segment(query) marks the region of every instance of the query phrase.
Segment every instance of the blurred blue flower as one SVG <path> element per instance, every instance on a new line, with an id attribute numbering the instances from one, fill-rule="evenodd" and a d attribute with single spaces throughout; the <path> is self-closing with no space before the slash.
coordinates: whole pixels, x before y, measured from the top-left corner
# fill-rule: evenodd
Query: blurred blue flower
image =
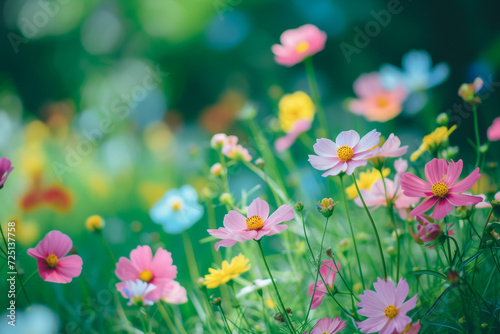
<path id="1" fill-rule="evenodd" d="M 383 65 L 380 70 L 381 79 L 384 86 L 388 89 L 392 89 L 403 84 L 410 94 L 411 93 L 426 90 L 439 84 L 446 80 L 449 75 L 449 68 L 448 64 L 441 62 L 432 69 L 432 60 L 429 54 L 425 51 L 412 50 L 403 56 L 402 62 L 403 68 L 401 69 L 395 66 L 388 64 Z"/>
<path id="2" fill-rule="evenodd" d="M 198 196 L 196 190 L 189 185 L 185 185 L 178 189 L 174 189 L 166 192 L 162 198 L 151 208 L 150 213 L 151 219 L 156 223 L 162 225 L 165 231 L 170 234 L 178 234 L 189 228 L 199 220 L 200 220 L 203 215 L 203 208 L 198 202 Z"/>

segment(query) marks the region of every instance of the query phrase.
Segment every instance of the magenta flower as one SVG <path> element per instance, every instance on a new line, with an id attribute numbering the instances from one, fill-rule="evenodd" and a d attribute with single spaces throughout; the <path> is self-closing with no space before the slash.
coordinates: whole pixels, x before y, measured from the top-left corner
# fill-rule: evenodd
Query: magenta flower
<path id="1" fill-rule="evenodd" d="M 368 133 L 361 139 L 358 133 L 353 130 L 341 132 L 337 137 L 335 142 L 329 139 L 323 138 L 317 140 L 313 147 L 314 150 L 317 155 L 309 155 L 309 161 L 314 168 L 320 170 L 328 170 L 322 176 L 324 177 L 337 175 L 342 172 L 346 172 L 350 176 L 357 167 L 365 166 L 372 153 L 371 149 L 379 143 L 380 133 L 373 130 Z"/>
<path id="2" fill-rule="evenodd" d="M 314 298 L 310 309 L 315 309 L 321 305 L 323 298 L 327 295 L 329 290 L 333 290 L 336 274 L 340 268 L 340 262 L 337 262 L 336 267 L 333 260 L 324 260 L 321 265 L 320 272 L 321 277 L 322 276 L 323 280 L 319 279 L 316 283 L 316 290 L 314 290 L 314 282 L 309 285 L 308 292 L 309 296 Z M 326 287 L 322 280 L 327 284 L 327 289 Z M 314 296 L 312 295 L 314 291 Z"/>
<path id="3" fill-rule="evenodd" d="M 388 90 L 383 87 L 381 83 L 379 73 L 362 74 L 354 83 L 353 90 L 359 98 L 353 99 L 349 102 L 348 109 L 354 114 L 363 116 L 369 121 L 385 122 L 394 118 L 400 114 L 402 110 L 402 105 L 407 96 L 407 92 L 403 86 L 399 86 L 393 90 Z"/>
<path id="4" fill-rule="evenodd" d="M 279 44 L 272 45 L 272 51 L 275 56 L 275 60 L 278 64 L 290 67 L 303 61 L 306 57 L 311 56 L 324 49 L 327 36 L 324 32 L 320 30 L 315 26 L 310 24 L 306 24 L 296 29 L 287 30 L 283 32 L 280 38 L 281 45 Z"/>
<path id="5" fill-rule="evenodd" d="M 83 261 L 80 256 L 76 255 L 64 256 L 72 249 L 73 243 L 69 236 L 60 232 L 60 231 L 55 230 L 46 234 L 46 236 L 39 242 L 35 248 L 28 249 L 27 254 L 36 259 L 40 277 L 45 281 L 57 283 L 67 283 L 71 282 L 73 277 L 77 277 L 81 274 Z"/>
<path id="6" fill-rule="evenodd" d="M 409 292 L 409 286 L 405 279 L 401 278 L 396 288 L 390 278 L 386 281 L 378 277 L 377 283 L 373 283 L 375 291 L 369 290 L 365 290 L 363 294 L 359 296 L 361 301 L 356 305 L 360 308 L 357 312 L 361 315 L 369 318 L 357 323 L 359 329 L 364 333 L 370 333 L 379 332 L 379 334 L 391 334 L 395 331 L 399 333 L 403 331 L 407 325 L 411 323 L 411 318 L 405 314 L 416 306 L 417 298 L 417 294 L 405 302 Z"/>
<path id="7" fill-rule="evenodd" d="M 235 210 L 231 210 L 225 215 L 223 223 L 224 227 L 217 229 L 211 229 L 207 230 L 209 234 L 222 240 L 214 244 L 217 251 L 221 247 L 228 247 L 232 246 L 237 242 L 244 242 L 251 239 L 260 240 L 264 235 L 271 236 L 287 229 L 288 225 L 279 225 L 282 223 L 288 221 L 294 218 L 294 213 L 290 205 L 281 205 L 274 213 L 269 216 L 269 206 L 267 202 L 257 197 L 248 207 L 247 218 Z"/>
<path id="8" fill-rule="evenodd" d="M 2 189 L 9 175 L 14 168 L 13 166 L 12 168 L 12 162 L 7 158 L 4 157 L 0 158 L 0 189 Z"/>
<path id="9" fill-rule="evenodd" d="M 331 334 L 339 332 L 345 328 L 346 326 L 346 322 L 339 319 L 341 318 L 337 316 L 337 317 L 333 319 L 327 318 L 329 317 L 325 318 L 318 320 L 318 321 L 310 333 L 311 334 Z"/>
<path id="10" fill-rule="evenodd" d="M 437 223 L 431 223 L 423 225 L 418 225 L 417 227 L 418 231 L 418 235 L 421 240 L 425 242 L 430 242 L 435 240 L 441 233 L 441 228 L 439 224 Z"/>
<path id="11" fill-rule="evenodd" d="M 425 173 L 427 182 L 410 173 L 405 173 L 402 177 L 401 183 L 403 191 L 406 196 L 424 198 L 426 199 L 410 212 L 411 216 L 421 215 L 436 205 L 436 206 L 431 216 L 436 220 L 443 219 L 453 208 L 453 206 L 464 206 L 477 204 L 482 201 L 482 197 L 462 194 L 463 192 L 472 187 L 481 176 L 478 167 L 469 175 L 461 181 L 457 182 L 463 168 L 463 164 L 462 160 L 448 163 L 445 159 L 434 159 L 425 165 Z"/>
<path id="12" fill-rule="evenodd" d="M 496 117 L 498 118 L 495 118 L 492 124 L 487 130 L 487 136 L 490 141 L 499 141 L 500 139 L 500 117 Z"/>
<path id="13" fill-rule="evenodd" d="M 378 157 L 383 158 L 395 157 L 399 157 L 407 153 L 408 145 L 401 146 L 401 142 L 399 138 L 392 133 L 381 147 L 378 147 L 373 150 L 372 158 Z"/>
<path id="14" fill-rule="evenodd" d="M 121 256 L 116 267 L 115 273 L 122 282 L 116 284 L 117 290 L 121 292 L 124 297 L 128 297 L 125 292 L 126 281 L 131 281 L 136 282 L 137 279 L 147 283 L 153 284 L 157 288 L 150 292 L 148 296 L 148 300 L 157 301 L 166 293 L 165 288 L 165 284 L 170 284 L 176 278 L 177 272 L 177 268 L 173 263 L 171 253 L 162 248 L 158 248 L 154 256 L 154 258 L 150 246 L 139 246 L 130 252 L 130 259 Z"/>

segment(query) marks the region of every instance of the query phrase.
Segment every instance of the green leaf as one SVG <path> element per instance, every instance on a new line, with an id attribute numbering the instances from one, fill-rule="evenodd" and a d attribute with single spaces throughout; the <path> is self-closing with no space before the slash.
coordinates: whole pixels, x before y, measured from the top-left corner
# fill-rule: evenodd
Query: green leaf
<path id="1" fill-rule="evenodd" d="M 443 274 L 436 271 L 428 270 L 418 270 L 416 271 L 409 271 L 409 274 L 418 275 L 431 275 L 442 279 L 446 279 L 446 276 Z"/>

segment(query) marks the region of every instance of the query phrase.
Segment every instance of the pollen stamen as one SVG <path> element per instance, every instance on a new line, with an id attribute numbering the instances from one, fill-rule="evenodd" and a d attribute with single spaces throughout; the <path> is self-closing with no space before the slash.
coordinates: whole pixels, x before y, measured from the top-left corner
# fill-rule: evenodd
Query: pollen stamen
<path id="1" fill-rule="evenodd" d="M 432 191 L 434 195 L 435 196 L 439 196 L 437 197 L 443 198 L 448 194 L 449 190 L 448 186 L 443 182 L 439 182 L 432 185 Z"/>
<path id="2" fill-rule="evenodd" d="M 353 149 L 350 147 L 345 145 L 338 148 L 337 153 L 337 155 L 340 161 L 346 162 L 350 160 L 354 155 Z"/>
<path id="3" fill-rule="evenodd" d="M 246 225 L 249 231 L 250 230 L 257 230 L 263 227 L 264 226 L 264 222 L 261 217 L 257 215 L 253 215 L 253 216 L 247 218 L 246 221 Z"/>

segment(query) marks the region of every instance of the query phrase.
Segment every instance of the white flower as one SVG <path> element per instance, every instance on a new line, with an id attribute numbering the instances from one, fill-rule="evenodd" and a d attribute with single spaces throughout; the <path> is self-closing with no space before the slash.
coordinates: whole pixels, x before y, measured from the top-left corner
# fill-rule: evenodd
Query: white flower
<path id="1" fill-rule="evenodd" d="M 256 279 L 252 285 L 245 287 L 240 290 L 236 296 L 238 298 L 245 295 L 255 291 L 259 290 L 272 283 L 271 279 Z"/>
<path id="2" fill-rule="evenodd" d="M 147 299 L 147 295 L 152 291 L 156 289 L 156 286 L 143 281 L 137 278 L 136 282 L 132 281 L 125 281 L 126 285 L 124 288 L 124 292 L 129 299 L 128 306 L 139 304 L 140 305 L 152 305 L 155 303 L 152 301 Z"/>

